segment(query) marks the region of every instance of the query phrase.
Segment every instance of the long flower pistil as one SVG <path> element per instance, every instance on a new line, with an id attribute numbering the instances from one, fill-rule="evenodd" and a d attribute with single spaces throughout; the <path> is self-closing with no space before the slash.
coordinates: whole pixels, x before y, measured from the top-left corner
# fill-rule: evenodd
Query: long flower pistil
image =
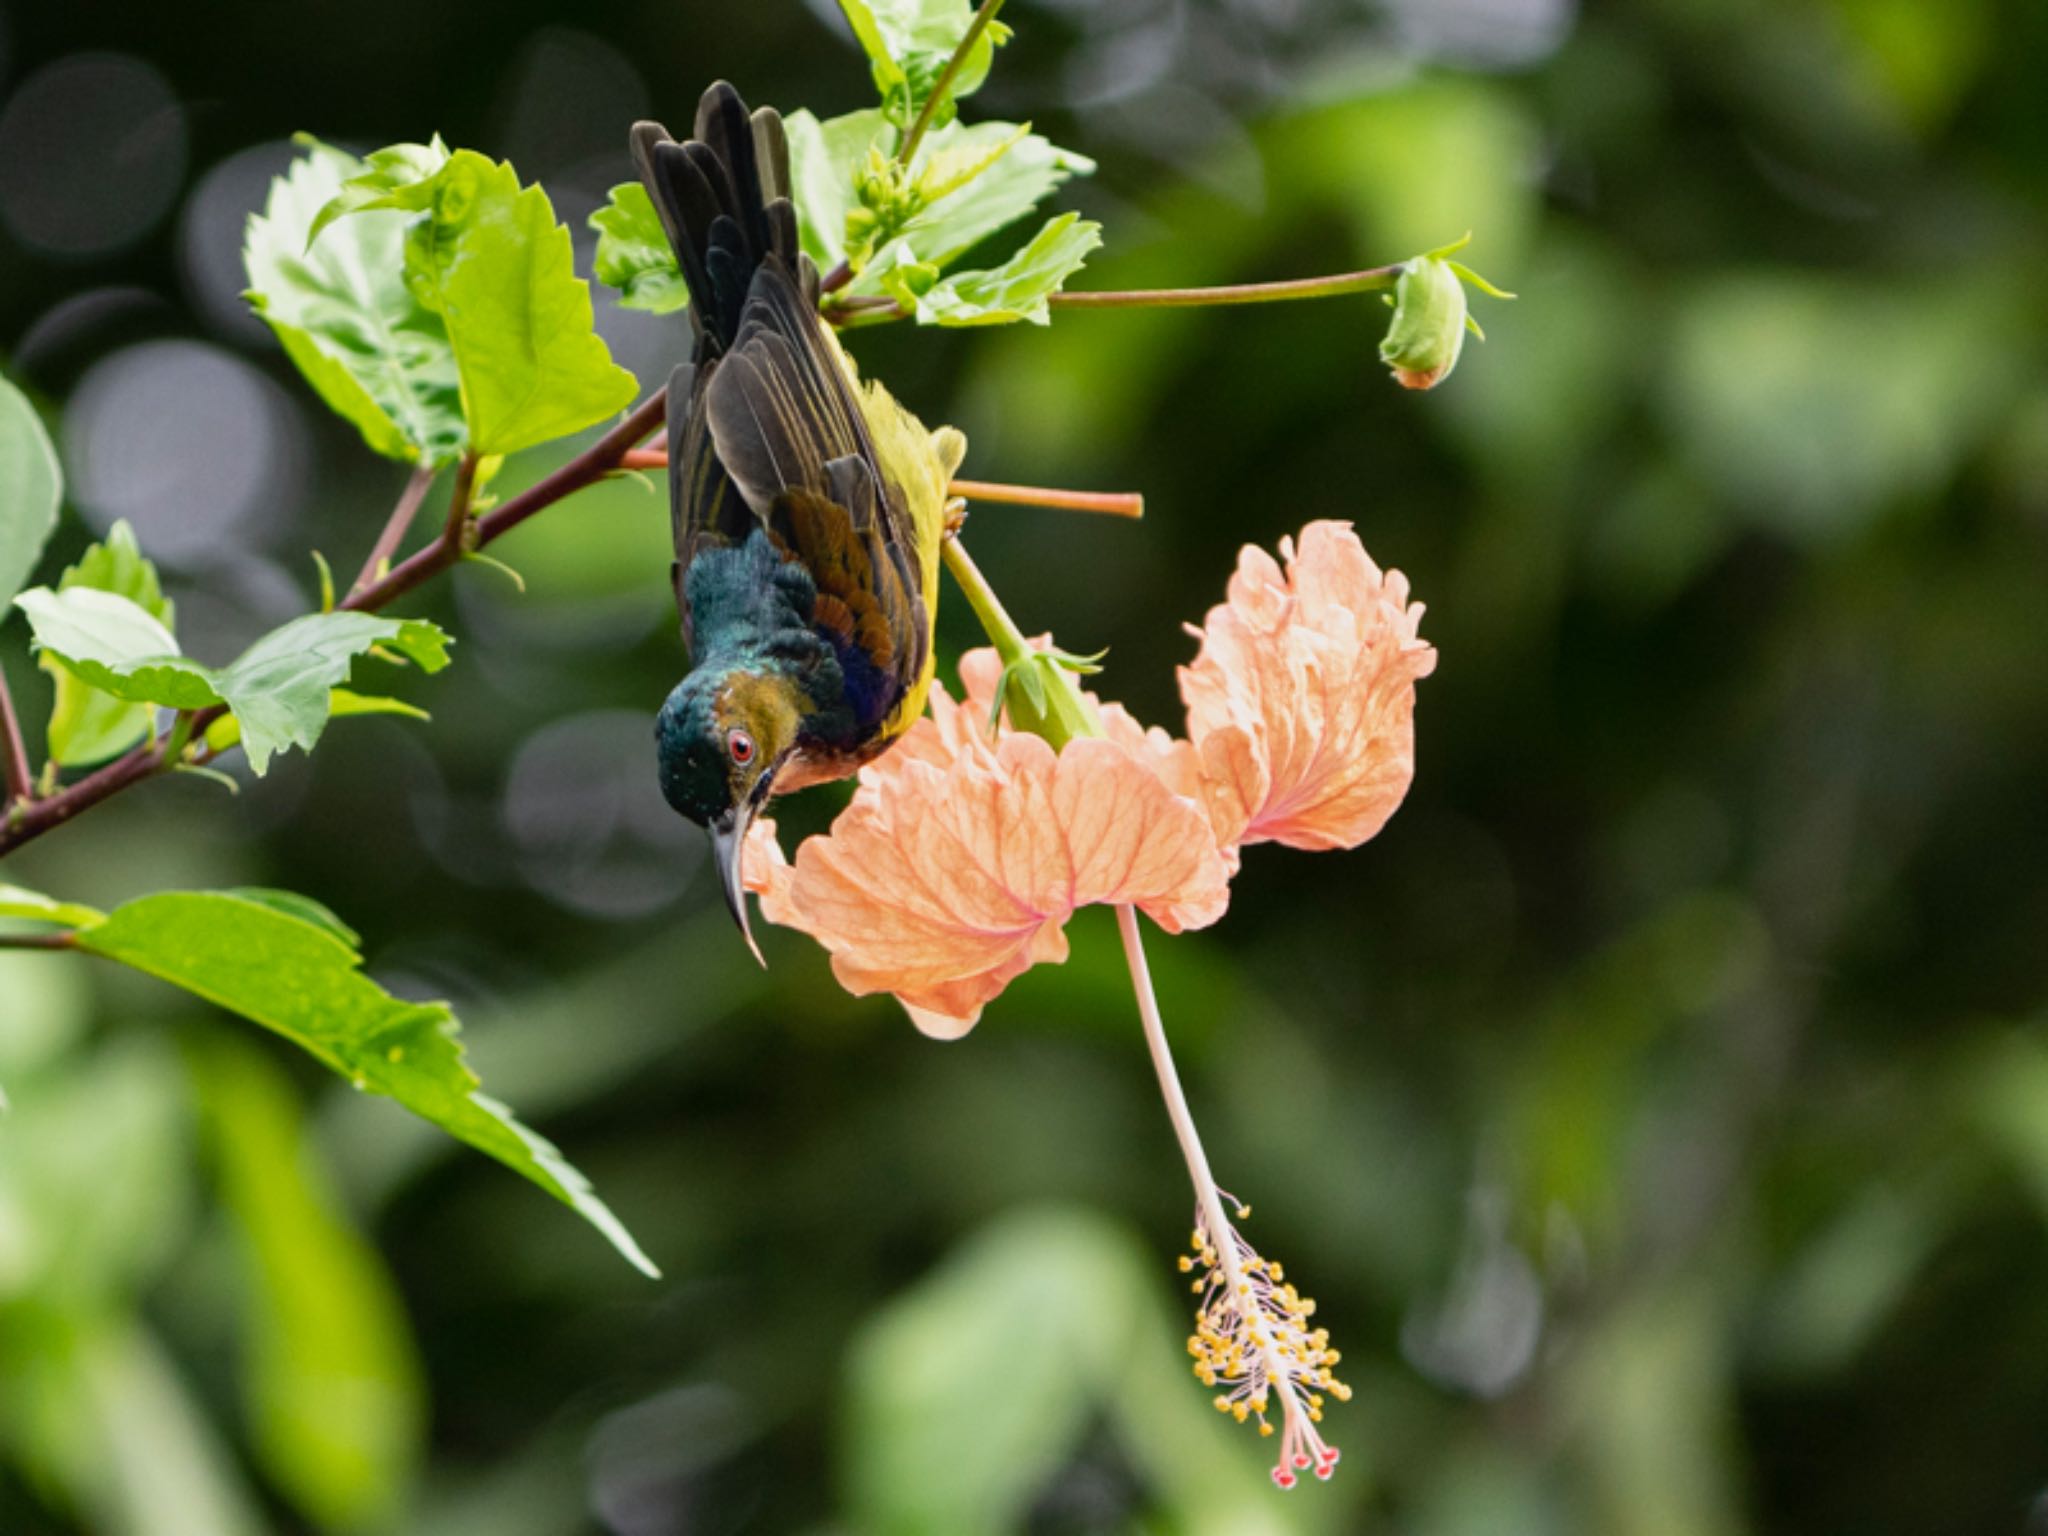
<path id="1" fill-rule="evenodd" d="M 1282 1490 L 1293 1487 L 1303 1471 L 1327 1481 L 1341 1456 L 1318 1432 L 1326 1396 L 1348 1401 L 1351 1389 L 1333 1375 L 1340 1353 L 1329 1345 L 1328 1329 L 1310 1326 L 1316 1303 L 1286 1280 L 1281 1264 L 1260 1257 L 1223 1215 L 1219 1204 L 1206 1211 L 1198 1206 L 1189 1253 L 1179 1259 L 1181 1272 L 1195 1274 L 1190 1287 L 1199 1297 L 1195 1331 L 1187 1340 L 1195 1374 L 1205 1387 L 1220 1388 L 1214 1406 L 1241 1423 L 1256 1418 L 1261 1436 L 1273 1437 L 1276 1396 L 1281 1445 L 1272 1478 Z M 1247 1207 L 1237 1206 L 1240 1219 L 1250 1215 Z"/>

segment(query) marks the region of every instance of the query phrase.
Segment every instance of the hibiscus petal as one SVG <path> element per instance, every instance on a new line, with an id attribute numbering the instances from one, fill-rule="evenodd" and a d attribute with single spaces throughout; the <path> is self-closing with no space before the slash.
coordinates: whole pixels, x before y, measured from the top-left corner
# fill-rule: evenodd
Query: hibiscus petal
<path id="1" fill-rule="evenodd" d="M 1179 675 L 1215 832 L 1224 843 L 1275 841 L 1306 849 L 1352 848 L 1378 833 L 1412 782 L 1414 682 L 1434 668 L 1435 653 L 1416 633 L 1422 608 L 1409 603 L 1406 578 L 1374 566 L 1349 524 L 1317 521 L 1280 546 L 1284 566 L 1257 548 L 1243 551 L 1225 603 L 1211 610 L 1200 632 L 1202 650 Z"/>
<path id="2" fill-rule="evenodd" d="M 850 992 L 894 992 L 926 1032 L 957 1036 L 1017 974 L 1035 964 L 1063 962 L 1068 952 L 1063 926 L 1077 906 L 1133 902 L 1171 932 L 1216 921 L 1227 904 L 1228 867 L 1199 803 L 1173 791 L 1141 756 L 1110 740 L 1077 740 L 1057 754 L 1037 736 L 1005 734 L 993 750 L 936 720 L 911 753 L 892 752 L 864 773 L 854 798 L 827 835 L 809 838 L 785 865 L 769 831 L 749 856 L 749 884 L 763 893 L 763 916 L 810 932 L 831 954 L 835 976 Z"/>

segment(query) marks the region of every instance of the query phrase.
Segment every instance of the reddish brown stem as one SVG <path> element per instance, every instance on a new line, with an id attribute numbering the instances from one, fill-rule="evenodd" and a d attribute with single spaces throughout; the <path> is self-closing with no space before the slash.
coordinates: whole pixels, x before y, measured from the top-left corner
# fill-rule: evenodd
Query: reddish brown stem
<path id="1" fill-rule="evenodd" d="M 456 564 L 471 550 L 483 547 L 542 510 L 619 468 L 626 453 L 663 423 L 666 405 L 666 392 L 656 392 L 591 447 L 473 524 L 453 518 L 443 536 L 346 598 L 339 606 L 349 611 L 374 612 Z M 0 857 L 132 785 L 175 766 L 163 743 L 150 741 L 55 794 L 28 804 L 0 825 Z M 190 733 L 196 739 L 222 711 L 217 708 L 195 713 Z M 467 512 L 467 496 L 459 486 L 457 502 Z"/>
<path id="2" fill-rule="evenodd" d="M 427 465 L 415 469 L 350 590 L 352 595 L 380 577 L 395 557 L 436 476 L 436 471 Z"/>
<path id="3" fill-rule="evenodd" d="M 68 950 L 76 947 L 76 937 L 74 933 L 68 931 L 56 933 L 0 934 L 0 949 L 35 950 Z"/>
<path id="4" fill-rule="evenodd" d="M 0 673 L 0 759 L 4 759 L 6 795 L 0 797 L 0 806 L 9 801 L 26 803 L 34 798 L 34 785 L 31 767 L 18 719 L 4 673 Z"/>
<path id="5" fill-rule="evenodd" d="M 956 479 L 949 484 L 949 494 L 969 500 L 1097 513 L 1134 519 L 1143 517 L 1144 503 L 1142 494 L 1081 491 Z"/>
<path id="6" fill-rule="evenodd" d="M 1143 517 L 1144 503 L 1143 494 L 1081 491 L 961 479 L 949 482 L 949 495 L 975 501 L 1089 512 L 1136 519 Z M 665 470 L 669 462 L 666 449 L 641 449 L 628 452 L 622 458 L 620 467 L 630 470 Z"/>

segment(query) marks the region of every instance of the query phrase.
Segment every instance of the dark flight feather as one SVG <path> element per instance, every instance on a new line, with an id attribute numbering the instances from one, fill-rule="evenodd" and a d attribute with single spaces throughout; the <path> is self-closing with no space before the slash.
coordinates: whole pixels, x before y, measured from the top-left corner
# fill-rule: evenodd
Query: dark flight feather
<path id="1" fill-rule="evenodd" d="M 783 123 L 771 109 L 749 114 L 737 93 L 721 81 L 700 102 L 693 141 L 678 145 L 658 124 L 637 124 L 631 139 L 635 158 L 690 288 L 694 359 L 671 376 L 669 400 L 670 477 L 676 554 L 675 581 L 687 642 L 701 655 L 687 593 L 687 572 L 706 550 L 742 544 L 757 527 L 812 576 L 819 593 L 812 626 L 839 654 L 857 727 L 876 727 L 920 680 L 930 645 L 917 534 L 902 489 L 890 482 L 880 462 L 847 365 L 817 312 L 818 276 L 799 245 Z"/>

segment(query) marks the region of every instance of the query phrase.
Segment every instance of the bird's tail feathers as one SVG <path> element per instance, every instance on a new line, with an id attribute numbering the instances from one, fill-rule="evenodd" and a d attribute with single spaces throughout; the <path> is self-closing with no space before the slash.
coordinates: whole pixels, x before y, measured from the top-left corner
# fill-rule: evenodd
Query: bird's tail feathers
<path id="1" fill-rule="evenodd" d="M 801 254 L 796 216 L 790 196 L 789 150 L 780 115 L 768 107 L 751 114 L 732 85 L 720 80 L 701 97 L 691 140 L 679 143 L 659 123 L 639 122 L 630 133 L 635 162 L 676 254 L 691 296 L 691 310 L 700 338 L 719 354 L 731 348 L 755 272 L 770 259 L 781 263 L 815 305 L 818 279 L 815 267 Z"/>

